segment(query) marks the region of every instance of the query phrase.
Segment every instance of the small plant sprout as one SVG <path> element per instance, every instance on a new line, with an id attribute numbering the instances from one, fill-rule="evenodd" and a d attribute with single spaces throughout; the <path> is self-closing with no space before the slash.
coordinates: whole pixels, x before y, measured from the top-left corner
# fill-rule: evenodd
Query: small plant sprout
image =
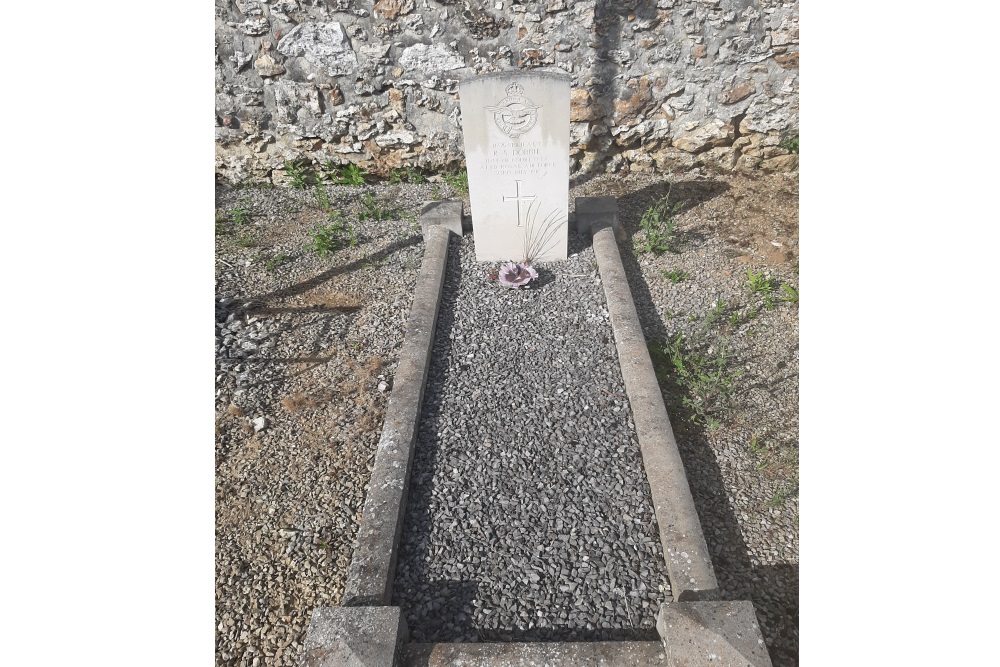
<path id="1" fill-rule="evenodd" d="M 537 271 L 529 264 L 510 262 L 506 262 L 499 267 L 498 273 L 498 277 L 500 284 L 506 287 L 519 288 L 526 286 L 532 280 L 538 277 Z"/>
<path id="2" fill-rule="evenodd" d="M 779 143 L 779 147 L 792 153 L 798 154 L 799 150 L 799 135 L 797 134 L 787 136 Z"/>
<path id="3" fill-rule="evenodd" d="M 230 219 L 234 225 L 240 226 L 248 224 L 250 221 L 250 211 L 244 208 L 234 208 L 229 213 Z"/>
<path id="4" fill-rule="evenodd" d="M 319 257 L 325 258 L 332 252 L 344 246 L 355 246 L 357 241 L 354 231 L 351 227 L 339 219 L 335 219 L 330 225 L 316 225 L 310 230 L 311 242 L 306 245 L 304 249 L 311 250 Z"/>
<path id="5" fill-rule="evenodd" d="M 365 172 L 354 163 L 343 166 L 335 175 L 330 176 L 331 181 L 337 185 L 360 186 L 365 183 Z"/>
<path id="6" fill-rule="evenodd" d="M 448 174 L 444 174 L 443 177 L 444 181 L 456 191 L 461 194 L 468 194 L 469 189 L 468 180 L 468 175 L 467 170 L 463 169 Z"/>
<path id="7" fill-rule="evenodd" d="M 324 186 L 318 183 L 315 187 L 314 192 L 317 203 L 320 209 L 324 211 L 329 211 L 331 208 L 331 203 L 327 192 Z"/>
<path id="8" fill-rule="evenodd" d="M 782 283 L 781 288 L 785 295 L 780 299 L 783 301 L 793 303 L 798 303 L 799 299 L 798 290 L 791 285 Z"/>
<path id="9" fill-rule="evenodd" d="M 672 270 L 670 271 L 663 271 L 662 275 L 671 282 L 676 284 L 685 280 L 690 277 L 686 272 L 678 270 Z"/>
<path id="10" fill-rule="evenodd" d="M 265 269 L 270 272 L 274 271 L 278 267 L 287 262 L 289 258 L 286 254 L 281 253 L 266 260 L 265 265 Z"/>
<path id="11" fill-rule="evenodd" d="M 285 170 L 291 179 L 290 186 L 296 189 L 306 189 L 312 183 L 313 179 L 306 162 L 302 160 L 286 163 Z"/>
<path id="12" fill-rule="evenodd" d="M 358 215 L 359 220 L 367 220 L 369 219 L 379 221 L 393 219 L 397 214 L 396 210 L 385 207 L 383 203 L 377 199 L 370 193 L 365 193 L 360 200 L 361 210 Z"/>
<path id="13" fill-rule="evenodd" d="M 752 268 L 748 270 L 748 282 L 747 286 L 749 291 L 753 294 L 759 294 L 763 296 L 769 296 L 774 290 L 773 280 L 762 270 L 756 273 Z"/>
<path id="14" fill-rule="evenodd" d="M 663 252 L 673 250 L 675 241 L 677 222 L 675 216 L 685 202 L 670 204 L 670 189 L 667 194 L 645 211 L 640 221 L 640 227 L 644 233 L 642 241 L 638 245 L 639 252 L 659 254 Z"/>

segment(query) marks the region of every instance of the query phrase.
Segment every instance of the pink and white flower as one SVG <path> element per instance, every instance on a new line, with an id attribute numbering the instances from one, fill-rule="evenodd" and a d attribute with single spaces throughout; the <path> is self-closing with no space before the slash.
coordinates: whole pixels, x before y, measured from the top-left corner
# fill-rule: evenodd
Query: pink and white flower
<path id="1" fill-rule="evenodd" d="M 532 280 L 538 277 L 538 273 L 530 264 L 510 262 L 501 265 L 498 273 L 498 277 L 500 284 L 507 287 L 518 288 L 525 286 Z"/>

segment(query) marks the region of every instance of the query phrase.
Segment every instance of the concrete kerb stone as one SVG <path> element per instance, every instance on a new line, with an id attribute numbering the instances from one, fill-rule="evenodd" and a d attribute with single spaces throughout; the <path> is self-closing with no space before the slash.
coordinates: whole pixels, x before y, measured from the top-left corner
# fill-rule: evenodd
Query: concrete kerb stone
<path id="1" fill-rule="evenodd" d="M 704 665 L 717 665 L 721 667 L 773 667 L 751 601 L 697 601 L 692 602 L 668 602 L 661 605 L 657 617 L 657 630 L 668 654 L 670 667 L 700 667 Z"/>
<path id="2" fill-rule="evenodd" d="M 660 642 L 652 641 L 643 642 L 620 641 L 616 642 L 585 642 L 487 643 L 449 644 L 419 643 L 409 644 L 402 653 L 401 667 L 525 667 L 531 666 L 546 667 L 669 667 L 667 651 Z"/>
<path id="3" fill-rule="evenodd" d="M 391 667 L 396 664 L 408 635 L 406 624 L 399 607 L 321 607 L 313 611 L 305 640 L 302 663 L 302 667 Z"/>
<path id="4" fill-rule="evenodd" d="M 594 199 L 614 199 L 609 198 L 576 198 L 578 221 L 583 210 L 584 218 L 589 218 L 595 252 L 607 300 L 621 368 L 634 420 L 645 470 L 649 484 L 674 601 L 713 599 L 718 593 L 718 585 L 686 475 L 628 284 L 614 232 L 612 218 L 617 216 L 617 207 Z"/>
<path id="5" fill-rule="evenodd" d="M 422 235 L 426 238 L 431 227 L 435 225 L 442 225 L 461 238 L 463 231 L 462 221 L 463 205 L 462 201 L 454 200 L 443 200 L 439 201 L 424 201 L 419 218 Z"/>
<path id="6" fill-rule="evenodd" d="M 615 197 L 576 197 L 576 228 L 578 233 L 582 235 L 591 233 L 595 224 L 599 222 L 605 222 L 609 224 L 616 230 L 619 226 L 619 209 Z"/>
<path id="7" fill-rule="evenodd" d="M 402 532 L 411 466 L 433 343 L 437 315 L 444 281 L 451 223 L 428 224 L 425 234 L 425 252 L 418 277 L 392 392 L 388 405 L 346 582 L 343 606 L 386 606 L 390 604 L 400 538 Z M 455 215 L 460 229 L 461 202 L 457 202 L 459 212 Z"/>

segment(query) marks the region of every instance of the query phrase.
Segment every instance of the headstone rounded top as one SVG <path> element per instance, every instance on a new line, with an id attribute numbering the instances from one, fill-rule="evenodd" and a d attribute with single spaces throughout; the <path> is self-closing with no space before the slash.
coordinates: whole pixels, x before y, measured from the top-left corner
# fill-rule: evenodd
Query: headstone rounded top
<path id="1" fill-rule="evenodd" d="M 475 74 L 467 76 L 461 79 L 459 83 L 459 87 L 479 81 L 494 79 L 509 79 L 536 78 L 553 81 L 558 81 L 568 83 L 572 82 L 571 77 L 563 72 L 557 72 L 541 70 L 524 70 L 514 69 L 482 74 Z"/>

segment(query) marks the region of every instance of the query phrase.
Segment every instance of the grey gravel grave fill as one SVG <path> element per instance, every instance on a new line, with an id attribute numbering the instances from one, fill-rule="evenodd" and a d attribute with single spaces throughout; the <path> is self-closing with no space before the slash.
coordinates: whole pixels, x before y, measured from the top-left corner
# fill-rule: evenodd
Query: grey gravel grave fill
<path id="1" fill-rule="evenodd" d="M 453 237 L 412 472 L 392 602 L 402 607 L 412 641 L 583 641 L 656 639 L 654 616 L 660 602 L 670 599 L 665 564 L 593 251 L 571 232 L 568 261 L 540 264 L 538 284 L 523 290 L 503 289 L 488 273 L 496 265 L 476 263 L 472 237 Z"/>

